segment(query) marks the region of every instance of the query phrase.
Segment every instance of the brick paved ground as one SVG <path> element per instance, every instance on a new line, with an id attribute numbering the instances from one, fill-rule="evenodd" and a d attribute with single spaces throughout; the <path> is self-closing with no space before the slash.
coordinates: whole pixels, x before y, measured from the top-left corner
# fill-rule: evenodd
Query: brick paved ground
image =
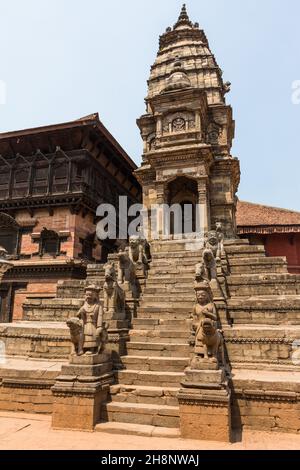
<path id="1" fill-rule="evenodd" d="M 222 444 L 214 442 L 207 442 L 177 439 L 150 438 L 99 433 L 91 433 L 60 431 L 53 431 L 50 426 L 51 420 L 50 416 L 45 416 L 0 412 L 0 450 L 119 450 L 209 450 L 213 449 L 236 450 L 271 450 L 275 449 L 294 450 L 300 449 L 300 435 L 254 432 L 244 431 L 243 440 L 234 444 Z"/>

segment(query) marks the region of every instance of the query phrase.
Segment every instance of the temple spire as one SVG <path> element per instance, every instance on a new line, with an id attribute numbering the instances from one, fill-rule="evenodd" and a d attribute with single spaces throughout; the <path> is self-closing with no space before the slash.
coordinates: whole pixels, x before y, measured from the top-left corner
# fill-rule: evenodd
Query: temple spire
<path id="1" fill-rule="evenodd" d="M 189 18 L 186 7 L 186 4 L 183 4 L 177 23 L 174 25 L 174 29 L 181 26 L 191 26 L 192 28 L 192 23 Z"/>

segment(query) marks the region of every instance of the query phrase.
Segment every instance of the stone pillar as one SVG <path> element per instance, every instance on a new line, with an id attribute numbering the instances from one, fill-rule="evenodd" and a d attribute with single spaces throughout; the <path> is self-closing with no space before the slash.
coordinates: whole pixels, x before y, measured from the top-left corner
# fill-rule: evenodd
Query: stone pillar
<path id="1" fill-rule="evenodd" d="M 70 364 L 62 366 L 61 374 L 57 379 L 55 385 L 51 388 L 54 398 L 52 418 L 52 425 L 53 429 L 93 431 L 95 426 L 101 419 L 101 410 L 102 404 L 106 402 L 109 387 L 114 381 L 112 370 L 112 363 L 108 354 L 104 353 L 100 355 L 96 355 L 72 356 Z"/>
<path id="2" fill-rule="evenodd" d="M 157 119 L 156 134 L 158 138 L 162 136 L 162 116 L 158 116 Z"/>
<path id="3" fill-rule="evenodd" d="M 157 185 L 157 206 L 158 204 L 156 218 L 157 216 L 157 222 L 156 226 L 158 233 L 157 235 L 159 239 L 162 239 L 164 231 L 164 217 L 163 204 L 165 204 L 166 203 L 165 198 L 165 190 L 163 182 L 162 184 Z"/>
<path id="4" fill-rule="evenodd" d="M 195 115 L 195 125 L 196 131 L 200 132 L 200 133 L 202 132 L 202 128 L 200 112 L 199 110 L 196 110 Z"/>
<path id="5" fill-rule="evenodd" d="M 224 370 L 217 370 L 213 364 L 203 362 L 203 370 L 194 370 L 190 368 L 186 369 L 184 382 L 182 383 L 183 387 L 180 391 L 178 397 L 179 402 L 181 435 L 183 438 L 227 442 L 231 442 L 231 407 L 230 392 Z"/>
<path id="6" fill-rule="evenodd" d="M 201 178 L 198 182 L 198 205 L 199 213 L 198 215 L 200 223 L 200 232 L 203 234 L 209 231 L 210 230 L 209 211 L 209 206 L 208 189 L 207 178 L 205 177 L 206 178 Z"/>

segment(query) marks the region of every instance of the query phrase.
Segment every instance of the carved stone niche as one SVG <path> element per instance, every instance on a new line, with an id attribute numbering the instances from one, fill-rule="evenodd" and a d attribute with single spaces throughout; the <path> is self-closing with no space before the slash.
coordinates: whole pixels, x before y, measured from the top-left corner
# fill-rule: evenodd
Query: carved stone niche
<path id="1" fill-rule="evenodd" d="M 176 133 L 185 132 L 189 130 L 193 130 L 195 127 L 195 113 L 188 111 L 181 111 L 183 112 L 172 113 L 167 115 L 163 120 L 163 130 L 164 134 L 169 133 Z"/>
<path id="2" fill-rule="evenodd" d="M 218 144 L 221 134 L 222 130 L 220 126 L 215 123 L 212 123 L 208 125 L 207 132 L 207 142 L 211 144 Z"/>

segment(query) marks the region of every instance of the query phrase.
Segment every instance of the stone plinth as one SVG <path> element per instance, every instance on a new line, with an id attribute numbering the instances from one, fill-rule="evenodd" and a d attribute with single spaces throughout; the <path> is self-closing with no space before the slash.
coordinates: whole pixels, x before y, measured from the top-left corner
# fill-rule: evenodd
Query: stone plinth
<path id="1" fill-rule="evenodd" d="M 210 369 L 204 370 L 195 370 L 188 368 L 185 372 L 185 379 L 182 383 L 183 388 L 179 392 L 178 396 L 180 417 L 180 425 L 181 435 L 183 438 L 226 442 L 231 442 L 231 417 L 230 394 L 224 370 L 216 370 L 215 366 L 211 365 Z"/>
<path id="2" fill-rule="evenodd" d="M 55 429 L 64 429 L 88 431 L 93 431 L 95 426 L 101 420 L 101 406 L 107 399 L 109 387 L 114 381 L 112 371 L 112 363 L 108 354 L 103 354 L 99 355 L 86 355 L 78 357 L 72 356 L 69 364 L 62 367 L 61 374 L 57 379 L 52 391 L 54 397 L 52 421 L 52 427 Z"/>

